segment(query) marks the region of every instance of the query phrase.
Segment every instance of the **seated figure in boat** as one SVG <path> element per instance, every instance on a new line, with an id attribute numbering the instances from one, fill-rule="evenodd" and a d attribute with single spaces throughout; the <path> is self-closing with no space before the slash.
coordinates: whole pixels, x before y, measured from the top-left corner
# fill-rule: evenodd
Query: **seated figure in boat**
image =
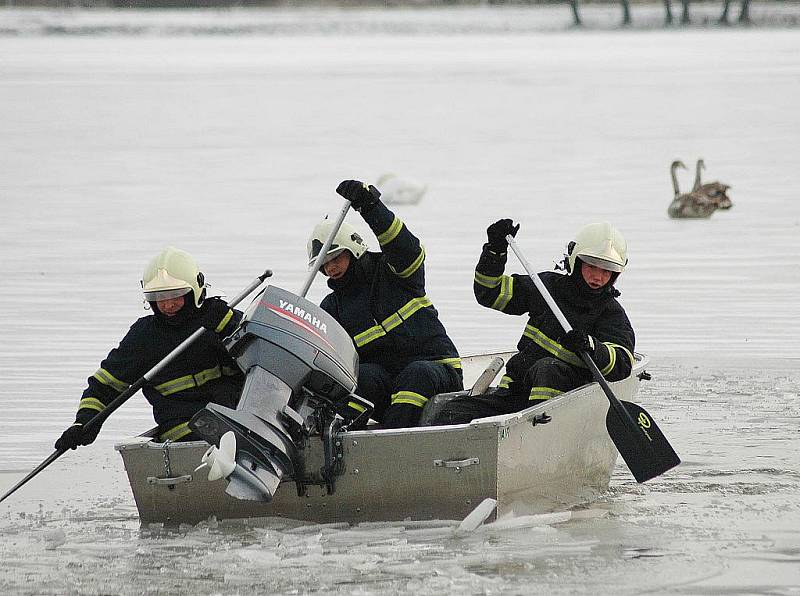
<path id="1" fill-rule="evenodd" d="M 621 233 L 607 223 L 594 223 L 583 227 L 568 245 L 563 264 L 566 273 L 542 272 L 539 276 L 574 329 L 566 333 L 528 275 L 504 275 L 508 247 L 506 235 L 515 236 L 519 228 L 509 219 L 502 219 L 487 227 L 488 241 L 484 246 L 474 276 L 474 292 L 479 304 L 512 315 L 528 315 L 528 321 L 517 346 L 518 352 L 507 362 L 506 371 L 497 389 L 484 395 L 451 400 L 436 417 L 432 424 L 460 424 L 477 418 L 515 412 L 552 398 L 592 381 L 592 376 L 579 356 L 579 351 L 587 350 L 608 382 L 629 377 L 633 366 L 634 332 L 625 311 L 616 298 L 621 293 L 613 286 L 627 263 L 627 245 Z"/>
<path id="2" fill-rule="evenodd" d="M 159 426 L 159 441 L 195 440 L 187 421 L 211 401 L 234 408 L 241 392 L 244 376 L 222 344 L 222 339 L 235 329 L 242 317 L 242 312 L 230 308 L 222 298 L 206 297 L 207 285 L 194 259 L 189 253 L 169 246 L 147 264 L 142 279 L 144 299 L 153 313 L 136 320 L 118 346 L 111 350 L 98 369 L 89 379 L 80 401 L 75 421 L 54 444 L 57 450 L 75 449 L 78 445 L 88 445 L 95 440 L 101 425 L 93 425 L 86 433 L 82 427 L 119 395 L 165 358 L 170 352 L 202 326 L 208 330 L 150 379 L 141 390 L 152 406 L 155 421 Z"/>
<path id="3" fill-rule="evenodd" d="M 328 285 L 333 291 L 322 300 L 320 306 L 337 320 L 351 337 L 359 355 L 357 393 L 375 405 L 373 416 L 385 429 L 416 426 L 428 399 L 436 394 L 461 390 L 463 386 L 460 357 L 425 290 L 425 251 L 419 240 L 394 213 L 382 203 L 378 189 L 355 180 L 345 180 L 335 190 L 350 202 L 377 236 L 381 252 L 371 251 L 354 227 L 344 222 L 334 238 L 321 269 L 328 278 Z M 334 224 L 326 218 L 315 227 L 308 242 L 309 267 L 313 264 Z"/>

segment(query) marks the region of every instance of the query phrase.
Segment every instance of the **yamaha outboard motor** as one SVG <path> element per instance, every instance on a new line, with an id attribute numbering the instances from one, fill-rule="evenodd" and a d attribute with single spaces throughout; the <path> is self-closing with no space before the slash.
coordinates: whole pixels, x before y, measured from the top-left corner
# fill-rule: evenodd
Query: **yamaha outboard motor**
<path id="1" fill-rule="evenodd" d="M 302 477 L 302 457 L 299 452 L 305 437 L 315 432 L 314 425 L 331 425 L 331 419 L 323 421 L 316 415 L 322 404 L 328 413 L 337 412 L 336 404 L 346 404 L 369 415 L 370 404 L 353 395 L 357 380 L 358 356 L 347 332 L 327 313 L 309 301 L 278 287 L 268 286 L 247 310 L 239 327 L 226 342 L 226 346 L 247 376 L 236 410 L 212 403 L 195 415 L 188 425 L 209 443 L 236 453 L 214 454 L 220 461 L 212 466 L 208 477 L 225 477 L 230 479 L 226 492 L 239 499 L 270 501 L 284 476 Z M 220 445 L 221 438 L 230 431 L 235 435 L 235 444 L 229 435 Z M 212 447 L 204 458 L 208 457 L 216 448 Z"/>

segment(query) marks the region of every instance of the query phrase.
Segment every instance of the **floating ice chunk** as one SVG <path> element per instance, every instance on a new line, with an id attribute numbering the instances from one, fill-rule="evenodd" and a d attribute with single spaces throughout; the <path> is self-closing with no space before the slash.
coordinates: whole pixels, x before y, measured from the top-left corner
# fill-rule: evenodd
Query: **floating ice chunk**
<path id="1" fill-rule="evenodd" d="M 571 511 L 571 520 L 589 519 L 593 519 L 602 518 L 608 516 L 609 512 L 607 509 L 591 508 L 587 509 L 577 509 Z"/>
<path id="2" fill-rule="evenodd" d="M 359 529 L 347 530 L 330 534 L 326 536 L 326 542 L 334 544 L 341 544 L 345 543 L 354 544 L 365 544 L 388 540 L 397 537 L 405 531 L 404 526 L 393 526 L 373 529 Z"/>
<path id="3" fill-rule="evenodd" d="M 404 532 L 404 536 L 408 537 L 411 540 L 428 540 L 436 538 L 444 538 L 451 537 L 457 529 L 453 524 L 446 526 L 440 526 L 424 527 L 408 529 Z"/>
<path id="4" fill-rule="evenodd" d="M 285 529 L 283 533 L 292 534 L 306 534 L 319 533 L 328 530 L 335 530 L 348 529 L 351 525 L 346 522 L 334 522 L 336 523 L 314 524 L 308 524 L 302 525 L 292 528 Z"/>
<path id="5" fill-rule="evenodd" d="M 262 548 L 249 548 L 236 551 L 237 556 L 247 561 L 248 563 L 260 566 L 268 566 L 266 567 L 282 565 L 285 561 L 274 552 L 269 551 Z"/>
<path id="6" fill-rule="evenodd" d="M 316 556 L 321 557 L 323 553 L 323 547 L 321 543 L 322 534 L 316 534 L 312 536 L 293 536 L 287 537 L 276 547 L 275 551 L 277 555 L 284 559 L 299 558 L 306 558 L 310 556 Z"/>
<path id="7" fill-rule="evenodd" d="M 486 498 L 469 514 L 465 518 L 459 525 L 455 532 L 460 533 L 465 533 L 472 532 L 486 520 L 494 511 L 497 505 L 496 499 Z"/>
<path id="8" fill-rule="evenodd" d="M 572 515 L 570 511 L 514 517 L 505 517 L 487 525 L 487 529 L 500 530 L 548 526 L 568 521 Z"/>

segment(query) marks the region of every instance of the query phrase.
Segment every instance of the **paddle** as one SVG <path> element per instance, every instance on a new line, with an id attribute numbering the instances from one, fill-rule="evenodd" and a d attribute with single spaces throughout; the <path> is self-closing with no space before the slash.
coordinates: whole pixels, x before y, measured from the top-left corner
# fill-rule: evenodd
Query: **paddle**
<path id="1" fill-rule="evenodd" d="M 581 351 L 580 356 L 596 381 L 602 388 L 610 403 L 610 407 L 606 417 L 606 426 L 610 437 L 637 481 L 641 483 L 653 478 L 678 465 L 681 461 L 653 419 L 643 408 L 631 402 L 619 401 L 587 351 Z M 551 310 L 558 320 L 566 333 L 573 329 L 539 277 L 532 269 L 511 235 L 507 235 L 506 240 Z"/>
<path id="2" fill-rule="evenodd" d="M 331 245 L 342 224 L 351 205 L 350 201 L 346 199 L 337 219 L 334 224 L 328 237 L 317 255 L 313 265 L 305 282 L 299 293 L 300 296 L 305 297 L 317 273 L 320 269 Z"/>
<path id="3" fill-rule="evenodd" d="M 93 428 L 101 424 L 117 409 L 122 405 L 160 371 L 207 330 L 201 326 L 139 379 L 107 405 L 105 409 L 97 414 L 84 425 L 84 430 Z M 67 451 L 57 449 L 46 459 L 0 498 L 0 503 L 25 484 L 59 457 Z M 229 302 L 229 307 L 234 307 L 245 298 L 266 279 L 272 275 L 272 270 L 267 270 L 262 274 L 254 279 L 243 291 Z"/>

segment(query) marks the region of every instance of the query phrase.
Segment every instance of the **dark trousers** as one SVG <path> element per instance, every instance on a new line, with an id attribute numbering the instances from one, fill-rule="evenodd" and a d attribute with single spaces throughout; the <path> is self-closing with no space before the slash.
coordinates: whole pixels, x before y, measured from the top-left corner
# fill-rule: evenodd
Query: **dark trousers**
<path id="1" fill-rule="evenodd" d="M 356 393 L 370 401 L 376 406 L 372 417 L 381 423 L 382 428 L 398 428 L 415 426 L 419 420 L 425 403 L 436 394 L 463 390 L 463 384 L 461 371 L 445 364 L 429 361 L 414 361 L 395 374 L 377 363 L 362 363 L 359 368 L 359 375 Z"/>
<path id="2" fill-rule="evenodd" d="M 499 389 L 483 395 L 457 398 L 447 403 L 431 425 L 442 425 L 467 423 L 474 419 L 517 412 L 587 383 L 592 379 L 588 370 L 578 368 L 557 359 L 548 357 L 535 361 L 526 371 L 522 380 L 512 382 L 507 389 Z"/>

